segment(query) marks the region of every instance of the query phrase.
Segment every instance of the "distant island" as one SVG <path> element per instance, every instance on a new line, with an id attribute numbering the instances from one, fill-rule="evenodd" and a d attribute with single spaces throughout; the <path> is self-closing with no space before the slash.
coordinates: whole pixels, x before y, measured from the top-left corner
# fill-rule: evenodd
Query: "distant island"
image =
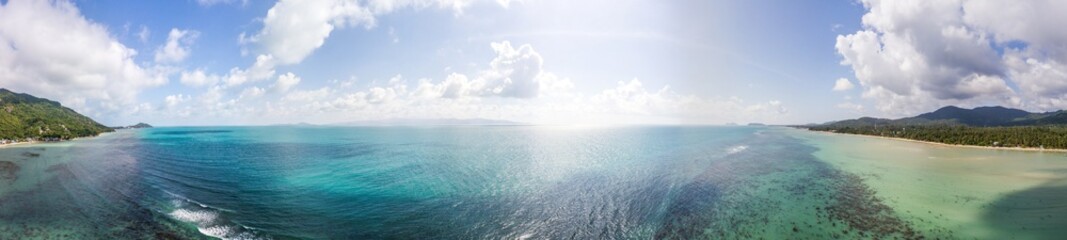
<path id="1" fill-rule="evenodd" d="M 101 133 L 114 131 L 112 129 L 101 124 L 66 107 L 57 102 L 22 93 L 16 93 L 0 87 L 0 144 L 39 141 L 55 141 L 68 140 L 73 138 L 95 136 Z"/>
<path id="2" fill-rule="evenodd" d="M 138 124 L 127 126 L 122 126 L 112 127 L 112 129 L 117 129 L 115 130 L 122 129 L 135 129 L 146 128 L 150 128 L 154 127 L 146 123 L 136 123 Z"/>
<path id="3" fill-rule="evenodd" d="M 344 126 L 501 126 L 528 125 L 525 123 L 502 120 L 476 118 L 466 119 L 457 119 L 445 118 L 443 119 L 392 119 L 369 121 L 358 121 L 333 124 L 331 125 Z"/>
<path id="4" fill-rule="evenodd" d="M 814 125 L 794 126 L 817 131 L 890 137 L 949 144 L 994 147 L 1067 149 L 1067 112 L 1062 110 L 1053 112 L 1035 113 L 997 106 L 966 109 L 948 105 L 935 111 L 907 118 L 893 119 L 874 118 L 866 117 Z"/>

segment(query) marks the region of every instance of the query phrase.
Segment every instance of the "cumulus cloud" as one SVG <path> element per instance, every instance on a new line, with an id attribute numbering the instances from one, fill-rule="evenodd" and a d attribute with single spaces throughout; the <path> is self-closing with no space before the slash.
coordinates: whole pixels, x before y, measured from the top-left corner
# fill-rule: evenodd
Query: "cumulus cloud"
<path id="1" fill-rule="evenodd" d="M 290 72 L 279 76 L 275 84 L 271 88 L 273 92 L 282 93 L 286 92 L 302 80 L 294 74 Z"/>
<path id="2" fill-rule="evenodd" d="M 465 9 L 469 7 L 475 0 L 369 0 L 367 4 L 374 14 L 379 15 L 390 13 L 402 9 L 409 8 L 420 9 L 430 7 L 436 7 L 444 9 L 449 9 L 453 11 L 454 15 L 462 15 Z"/>
<path id="3" fill-rule="evenodd" d="M 850 90 L 854 88 L 854 84 L 851 83 L 851 81 L 845 78 L 840 78 L 838 79 L 837 79 L 832 89 L 834 91 L 843 91 Z"/>
<path id="4" fill-rule="evenodd" d="M 183 84 L 188 86 L 197 87 L 208 86 L 216 84 L 221 78 L 217 75 L 207 74 L 202 70 L 198 69 L 193 71 L 185 71 L 181 72 L 179 80 Z"/>
<path id="5" fill-rule="evenodd" d="M 997 104 L 1044 110 L 1067 107 L 1059 104 L 1067 92 L 1067 85 L 1062 81 L 1065 70 L 1063 62 L 1067 60 L 1067 34 L 1059 30 L 1067 5 L 1061 1 L 992 1 L 958 0 L 930 1 L 908 0 L 900 1 L 862 0 L 863 5 L 869 10 L 862 18 L 863 29 L 851 34 L 838 36 L 836 46 L 837 51 L 843 58 L 842 64 L 851 66 L 864 91 L 863 96 L 873 100 L 880 111 L 904 114 L 925 111 L 947 104 L 974 105 Z"/>
<path id="6" fill-rule="evenodd" d="M 374 28 L 377 23 L 377 16 L 388 14 L 401 9 L 410 8 L 418 9 L 430 7 L 436 7 L 451 10 L 458 15 L 474 1 L 470 0 L 372 0 L 364 2 L 351 0 L 331 0 L 315 1 L 281 0 L 274 5 L 263 19 L 263 28 L 257 33 L 247 36 L 243 34 L 239 37 L 240 42 L 256 44 L 262 50 L 262 54 L 271 56 L 278 66 L 299 63 L 316 49 L 323 45 L 325 41 L 334 30 L 350 27 Z"/>
<path id="7" fill-rule="evenodd" d="M 239 95 L 238 99 L 242 99 L 255 98 L 262 96 L 267 91 L 262 88 L 253 86 L 252 87 L 244 88 Z"/>
<path id="8" fill-rule="evenodd" d="M 491 44 L 492 49 L 499 55 L 490 62 L 491 69 L 483 74 L 491 86 L 490 92 L 498 95 L 521 98 L 530 98 L 538 96 L 540 89 L 540 82 L 542 74 L 542 68 L 543 60 L 539 54 L 533 50 L 530 45 L 522 45 L 517 49 L 512 47 L 510 42 L 505 41 Z"/>
<path id="9" fill-rule="evenodd" d="M 258 33 L 246 39 L 247 42 L 260 44 L 266 54 L 270 55 L 281 64 L 291 64 L 300 62 L 314 50 L 320 47 L 335 28 L 339 28 L 362 25 L 369 28 L 375 25 L 375 19 L 370 10 L 362 6 L 357 1 L 332 0 L 314 1 L 280 0 L 268 12 L 263 21 L 263 29 Z"/>
<path id="10" fill-rule="evenodd" d="M 274 76 L 275 72 L 274 67 L 275 67 L 274 58 L 270 55 L 258 55 L 253 65 L 246 69 L 232 68 L 228 74 L 224 78 L 225 87 L 230 87 L 240 85 L 245 83 L 269 79 Z"/>
<path id="11" fill-rule="evenodd" d="M 774 100 L 750 103 L 736 97 L 722 98 L 709 98 L 675 92 L 668 86 L 649 87 L 638 78 L 620 82 L 617 86 L 595 92 L 591 95 L 575 92 L 573 82 L 566 78 L 559 77 L 543 68 L 545 59 L 530 45 L 515 46 L 507 41 L 488 44 L 496 55 L 487 61 L 486 67 L 463 73 L 453 72 L 438 80 L 426 78 L 409 80 L 399 74 L 385 81 L 373 81 L 363 89 L 354 88 L 351 81 L 331 81 L 328 85 L 315 89 L 294 88 L 301 80 L 295 73 L 288 73 L 278 76 L 275 82 L 264 87 L 250 86 L 236 93 L 223 83 L 210 88 L 204 93 L 189 100 L 167 105 L 171 109 L 159 114 L 190 123 L 211 122 L 216 119 L 237 119 L 243 123 L 274 123 L 300 121 L 330 123 L 399 118 L 476 118 L 505 119 L 525 122 L 557 124 L 582 123 L 605 124 L 634 123 L 714 123 L 766 121 L 789 113 L 784 103 Z"/>
<path id="12" fill-rule="evenodd" d="M 76 110 L 98 117 L 104 113 L 142 109 L 136 101 L 136 95 L 143 89 L 166 83 L 165 70 L 138 65 L 133 59 L 137 52 L 114 39 L 105 26 L 86 20 L 72 3 L 65 1 L 10 1 L 0 6 L 0 85 L 13 90 L 26 92 L 60 101 Z"/>
<path id="13" fill-rule="evenodd" d="M 1067 39 L 1067 32 L 1063 31 L 1063 23 L 1067 18 L 1063 13 L 1067 10 L 1067 2 L 1052 0 L 1039 0 L 1022 2 L 1008 1 L 982 1 L 971 0 L 964 1 L 962 7 L 965 13 L 963 21 L 967 24 L 975 27 L 991 35 L 999 45 L 1015 41 L 1020 41 L 1030 46 L 1020 49 L 1029 55 L 1036 54 L 1044 54 L 1050 59 L 1062 63 L 1067 61 L 1067 47 L 1064 43 Z M 1008 18 L 1012 21 L 1004 21 Z"/>
<path id="14" fill-rule="evenodd" d="M 155 61 L 165 63 L 177 63 L 185 60 L 191 52 L 189 47 L 195 40 L 198 37 L 199 33 L 195 31 L 185 30 L 181 30 L 174 28 L 169 32 L 167 40 L 165 44 L 157 48 L 155 52 Z"/>
<path id="15" fill-rule="evenodd" d="M 572 114 L 594 113 L 609 116 L 629 118 L 656 117 L 662 118 L 654 121 L 660 123 L 716 123 L 762 121 L 775 116 L 780 116 L 788 113 L 788 109 L 778 100 L 755 103 L 747 103 L 742 99 L 735 97 L 717 99 L 677 93 L 668 86 L 663 86 L 657 90 L 649 90 L 640 79 L 632 79 L 628 81 L 619 81 L 616 87 L 604 90 L 600 93 L 592 96 L 586 101 L 579 100 L 580 104 L 586 107 Z"/>
<path id="16" fill-rule="evenodd" d="M 343 0 L 301 1 L 297 0 L 280 0 L 271 7 L 263 19 L 263 28 L 253 34 L 241 33 L 238 37 L 238 42 L 243 45 L 251 45 L 256 48 L 256 62 L 247 68 L 234 68 L 223 78 L 227 88 L 251 82 L 273 78 L 275 72 L 274 67 L 299 63 L 323 45 L 334 30 L 352 27 L 374 28 L 377 24 L 377 17 L 403 9 L 420 9 L 432 7 L 452 10 L 456 16 L 462 15 L 464 9 L 471 5 L 474 0 L 371 0 L 367 1 Z M 223 0 L 200 1 L 201 5 L 209 6 L 221 2 L 230 2 Z M 395 43 L 400 40 L 391 29 L 388 33 Z M 242 55 L 248 53 L 248 49 L 242 48 Z"/>
<path id="17" fill-rule="evenodd" d="M 672 92 L 670 92 L 669 87 L 665 86 L 658 91 L 654 92 L 647 91 L 641 81 L 637 79 L 633 79 L 627 82 L 618 82 L 616 87 L 612 89 L 607 89 L 599 94 L 592 97 L 594 101 L 607 104 L 624 113 L 630 113 L 647 114 L 650 107 L 663 104 Z M 679 104 L 666 104 L 670 106 L 676 106 Z"/>
<path id="18" fill-rule="evenodd" d="M 543 58 L 528 44 L 521 45 L 517 48 L 513 47 L 509 41 L 491 43 L 490 47 L 498 55 L 489 62 L 489 68 L 481 71 L 472 77 L 459 73 L 452 73 L 445 80 L 438 84 L 422 84 L 415 90 L 420 94 L 431 96 L 439 96 L 445 98 L 483 97 L 497 97 L 527 99 L 539 97 L 544 90 L 566 90 L 574 86 L 568 79 L 562 79 L 543 70 Z"/>
<path id="19" fill-rule="evenodd" d="M 183 102 L 188 101 L 191 97 L 183 94 L 178 94 L 176 95 L 169 95 L 165 97 L 164 101 L 166 105 L 168 108 L 172 108 Z"/>

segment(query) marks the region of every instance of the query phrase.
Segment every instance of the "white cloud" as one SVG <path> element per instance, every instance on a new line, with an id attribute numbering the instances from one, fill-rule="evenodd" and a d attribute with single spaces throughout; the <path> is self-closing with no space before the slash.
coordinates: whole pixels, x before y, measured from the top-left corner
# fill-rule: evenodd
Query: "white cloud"
<path id="1" fill-rule="evenodd" d="M 633 79 L 628 82 L 619 82 L 615 88 L 605 90 L 601 93 L 592 97 L 594 101 L 607 104 L 613 106 L 619 111 L 625 113 L 630 113 L 647 114 L 649 106 L 661 105 L 667 94 L 672 94 L 667 86 L 664 87 L 657 92 L 650 93 L 644 87 L 641 81 L 637 79 Z"/>
<path id="2" fill-rule="evenodd" d="M 1030 46 L 1024 49 L 1027 54 L 1046 54 L 1048 58 L 1061 63 L 1067 62 L 1067 37 L 1067 32 L 1063 31 L 1063 22 L 1067 20 L 1067 2 L 1055 0 L 1038 0 L 1021 2 L 1000 0 L 996 1 L 983 1 L 969 0 L 963 2 L 964 22 L 988 33 L 1001 44 L 1013 41 L 1021 41 Z M 1005 19 L 1012 19 L 1006 22 Z"/>
<path id="3" fill-rule="evenodd" d="M 633 79 L 627 82 L 619 82 L 615 88 L 605 90 L 600 93 L 589 98 L 588 103 L 579 103 L 588 106 L 580 112 L 595 113 L 626 118 L 656 117 L 661 118 L 656 122 L 669 121 L 666 123 L 715 123 L 738 122 L 765 121 L 772 117 L 788 114 L 787 108 L 779 101 L 775 100 L 760 103 L 748 104 L 741 99 L 736 97 L 721 99 L 706 98 L 694 95 L 686 95 L 675 92 L 668 86 L 664 86 L 655 91 L 649 91 L 639 79 Z"/>
<path id="4" fill-rule="evenodd" d="M 930 110 L 947 104 L 974 105 L 998 104 L 1041 110 L 1067 107 L 1056 103 L 1067 97 L 1067 85 L 1061 80 L 1067 68 L 1063 63 L 1067 60 L 1067 34 L 1060 30 L 1063 21 L 1067 21 L 1067 4 L 1062 1 L 993 1 L 959 0 L 933 1 L 906 0 L 900 1 L 862 0 L 869 12 L 862 17 L 863 29 L 851 34 L 838 36 L 836 48 L 843 58 L 842 64 L 851 66 L 864 92 L 863 96 L 874 100 L 878 110 L 901 115 Z"/>
<path id="5" fill-rule="evenodd" d="M 832 89 L 834 91 L 843 91 L 850 90 L 854 88 L 854 84 L 850 83 L 852 82 L 846 78 L 840 78 L 838 79 L 837 79 Z"/>
<path id="6" fill-rule="evenodd" d="M 174 28 L 169 32 L 167 40 L 165 44 L 157 48 L 155 52 L 155 61 L 165 63 L 177 63 L 185 60 L 191 52 L 189 47 L 195 40 L 198 37 L 199 33 L 195 31 L 185 30 L 181 30 Z"/>
<path id="7" fill-rule="evenodd" d="M 232 68 L 229 73 L 223 78 L 224 80 L 225 86 L 229 87 L 243 84 L 252 81 L 266 80 L 274 76 L 275 72 L 274 67 L 275 67 L 274 58 L 270 55 L 258 55 L 255 62 L 251 67 L 246 69 Z"/>
<path id="8" fill-rule="evenodd" d="M 168 95 L 164 100 L 165 103 L 168 108 L 172 108 L 183 102 L 188 101 L 191 97 L 186 95 L 180 94 L 176 95 Z"/>
<path id="9" fill-rule="evenodd" d="M 865 86 L 880 86 L 894 94 L 906 96 L 927 94 L 935 100 L 963 100 L 982 95 L 1001 94 L 1010 94 L 1011 91 L 1000 77 L 999 56 L 990 48 L 986 36 L 970 28 L 960 25 L 962 16 L 958 4 L 951 1 L 873 1 L 863 2 L 871 11 L 862 18 L 866 29 L 853 34 L 838 37 L 837 50 L 845 58 L 844 63 L 852 65 L 858 80 Z M 995 78 L 1000 81 L 983 81 L 987 86 L 974 88 L 967 82 L 966 78 L 977 79 L 990 79 Z"/>
<path id="10" fill-rule="evenodd" d="M 462 15 L 465 9 L 471 5 L 476 0 L 369 0 L 367 4 L 376 16 L 390 13 L 405 8 L 413 8 L 418 9 L 430 7 L 435 7 L 452 10 L 455 15 Z"/>
<path id="11" fill-rule="evenodd" d="M 500 5 L 505 8 L 509 8 L 511 3 L 512 2 L 516 2 L 521 3 L 525 2 L 522 0 L 496 0 L 496 2 Z"/>
<path id="12" fill-rule="evenodd" d="M 275 84 L 271 88 L 273 92 L 283 93 L 289 91 L 289 89 L 298 84 L 302 80 L 294 74 L 290 72 L 279 76 Z"/>
<path id="13" fill-rule="evenodd" d="M 284 96 L 281 100 L 288 102 L 294 102 L 305 103 L 319 100 L 324 99 L 334 93 L 329 87 L 325 87 L 315 90 L 302 91 L 296 90 L 290 92 Z"/>
<path id="14" fill-rule="evenodd" d="M 476 86 L 471 83 L 465 75 L 457 73 L 451 73 L 439 86 L 438 90 L 440 92 L 439 96 L 446 98 L 459 98 L 471 95 L 475 95 L 470 92 L 483 87 L 481 84 Z M 432 87 L 434 85 L 425 85 L 428 87 Z"/>
<path id="15" fill-rule="evenodd" d="M 510 97 L 525 98 L 531 98 L 539 96 L 543 60 L 539 54 L 533 50 L 531 46 L 527 44 L 521 46 L 517 49 L 512 47 L 508 41 L 497 43 L 492 43 L 491 47 L 499 55 L 490 62 L 491 69 L 483 74 L 483 78 L 486 78 L 492 93 Z"/>
<path id="16" fill-rule="evenodd" d="M 254 87 L 250 87 L 243 89 L 238 98 L 239 99 L 256 98 L 262 96 L 267 91 L 262 88 L 257 87 L 253 86 Z"/>
<path id="17" fill-rule="evenodd" d="M 240 42 L 257 44 L 261 49 L 263 54 L 272 56 L 279 66 L 298 63 L 324 44 L 325 41 L 334 30 L 344 28 L 361 26 L 369 29 L 375 27 L 377 23 L 377 16 L 388 14 L 401 9 L 408 8 L 420 9 L 430 7 L 434 7 L 450 9 L 458 15 L 474 1 L 470 0 L 371 0 L 364 3 L 359 1 L 343 0 L 301 1 L 297 0 L 281 0 L 274 5 L 263 19 L 263 27 L 259 32 L 247 37 L 243 35 L 239 38 Z M 394 41 L 398 41 L 393 32 L 389 31 Z"/>
<path id="18" fill-rule="evenodd" d="M 788 113 L 788 109 L 784 107 L 780 101 L 776 100 L 772 100 L 765 103 L 761 103 L 749 106 L 745 109 L 749 112 L 760 113 L 768 112 L 771 113 L 783 114 Z"/>
<path id="19" fill-rule="evenodd" d="M 843 109 L 850 110 L 854 112 L 861 112 L 864 108 L 862 105 L 850 102 L 844 102 L 836 105 L 837 108 Z"/>
<path id="20" fill-rule="evenodd" d="M 168 70 L 161 68 L 146 68 L 135 63 L 133 59 L 137 52 L 114 39 L 105 26 L 86 20 L 72 3 L 65 1 L 10 1 L 0 7 L 0 85 L 13 90 L 27 92 L 37 96 L 51 98 L 90 116 L 112 116 L 103 114 L 142 109 L 136 102 L 136 97 L 141 89 L 160 85 L 166 82 L 165 74 Z"/>
<path id="21" fill-rule="evenodd" d="M 185 71 L 181 72 L 180 77 L 180 82 L 185 85 L 190 86 L 197 87 L 208 86 L 216 84 L 220 79 L 219 75 L 207 74 L 202 70 L 198 69 L 191 72 Z"/>
<path id="22" fill-rule="evenodd" d="M 184 101 L 157 115 L 168 120 L 194 124 L 203 122 L 217 124 L 217 119 L 235 119 L 242 124 L 265 124 L 303 121 L 321 123 L 330 123 L 401 118 L 476 118 L 503 119 L 533 123 L 562 124 L 584 123 L 598 124 L 650 123 L 654 124 L 747 122 L 775 120 L 789 113 L 784 103 L 774 100 L 748 103 L 738 98 L 709 98 L 675 92 L 667 85 L 650 89 L 638 79 L 620 82 L 617 86 L 587 95 L 574 91 L 574 83 L 542 68 L 545 59 L 529 45 L 514 46 L 507 42 L 489 44 L 496 55 L 488 61 L 485 68 L 465 73 L 454 72 L 444 76 L 442 80 L 424 79 L 409 81 L 399 74 L 385 81 L 371 81 L 370 85 L 360 89 L 354 88 L 353 81 L 333 81 L 319 89 L 305 90 L 293 87 L 302 80 L 293 73 L 283 74 L 266 87 L 250 86 L 237 92 L 223 83 L 210 89 L 189 101 Z"/>
<path id="23" fill-rule="evenodd" d="M 369 28 L 376 24 L 374 16 L 370 11 L 355 1 L 334 0 L 312 1 L 280 0 L 268 12 L 263 21 L 263 29 L 256 34 L 249 37 L 243 41 L 259 44 L 265 53 L 273 56 L 274 60 L 281 64 L 293 64 L 301 61 L 322 45 L 334 29 L 362 25 Z"/>
<path id="24" fill-rule="evenodd" d="M 141 29 L 136 35 L 141 42 L 142 43 L 147 43 L 149 39 L 150 35 L 150 31 L 148 27 L 142 24 Z"/>
<path id="25" fill-rule="evenodd" d="M 350 0 L 327 0 L 315 1 L 281 0 L 271 7 L 263 19 L 263 28 L 254 34 L 241 33 L 238 37 L 238 42 L 243 45 L 250 44 L 256 46 L 258 54 L 255 64 L 246 69 L 235 68 L 224 78 L 227 86 L 241 85 L 247 82 L 268 79 L 274 75 L 274 67 L 299 63 L 323 45 L 334 30 L 361 26 L 368 29 L 377 26 L 377 16 L 388 14 L 401 9 L 410 8 L 418 9 L 432 7 L 451 9 L 458 17 L 474 0 L 371 0 L 366 2 Z M 391 28 L 388 33 L 395 43 L 400 41 Z M 242 48 L 241 55 L 246 55 L 249 50 Z"/>
<path id="26" fill-rule="evenodd" d="M 489 97 L 489 96 L 524 99 L 537 98 L 546 90 L 553 91 L 568 90 L 574 86 L 568 79 L 562 79 L 543 70 L 543 58 L 528 44 L 521 45 L 517 48 L 513 47 L 509 41 L 490 43 L 497 56 L 489 62 L 489 68 L 481 71 L 471 78 L 466 75 L 458 73 L 452 73 L 444 81 L 437 85 L 432 84 L 421 86 L 415 92 L 449 98 L 478 97 Z"/>

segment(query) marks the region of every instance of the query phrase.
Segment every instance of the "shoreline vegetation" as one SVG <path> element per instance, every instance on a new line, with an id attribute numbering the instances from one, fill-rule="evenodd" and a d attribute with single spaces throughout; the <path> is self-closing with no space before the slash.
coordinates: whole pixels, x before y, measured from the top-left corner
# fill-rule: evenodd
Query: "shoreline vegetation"
<path id="1" fill-rule="evenodd" d="M 114 132 L 106 132 L 91 136 L 75 137 L 67 139 L 51 140 L 42 140 L 16 141 L 18 142 L 10 141 L 6 142 L 0 141 L 0 148 L 12 147 L 22 145 L 31 145 L 51 143 L 56 143 L 63 142 L 74 141 L 82 139 L 87 139 L 99 137 L 106 135 Z"/>
<path id="2" fill-rule="evenodd" d="M 1067 153 L 1067 149 L 1055 148 L 1045 148 L 1023 147 L 990 146 L 975 145 L 957 144 L 912 139 L 900 137 L 885 136 L 851 133 L 828 131 L 814 130 L 803 127 L 798 127 L 798 128 L 822 134 L 833 135 L 843 135 L 854 136 L 878 139 L 888 140 L 909 142 L 925 144 L 948 147 L 957 147 L 977 149 L 995 150 L 1016 151 L 1039 152 L 1046 152 Z"/>
<path id="3" fill-rule="evenodd" d="M 797 126 L 792 127 L 824 132 L 869 136 L 942 144 L 949 146 L 961 146 L 1005 150 L 1044 151 L 1067 151 L 1067 111 L 1036 113 L 996 106 L 965 109 L 953 106 L 946 106 L 935 111 L 911 117 L 896 119 L 873 118 L 867 117 L 817 124 Z"/>
<path id="4" fill-rule="evenodd" d="M 1067 126 L 1061 125 L 1026 126 L 996 127 L 981 127 L 957 125 L 898 125 L 850 126 L 836 126 L 831 124 L 819 126 L 793 126 L 795 127 L 814 131 L 880 137 L 894 139 L 901 139 L 955 146 L 968 146 L 995 149 L 1011 149 L 1041 151 L 1056 150 L 1062 150 L 1067 151 Z"/>
<path id="5" fill-rule="evenodd" d="M 95 136 L 105 132 L 109 132 L 113 130 L 69 108 L 63 106 L 59 103 L 48 99 L 40 98 L 27 94 L 14 92 L 0 87 L 0 143 L 37 142 L 55 142 L 80 137 Z"/>

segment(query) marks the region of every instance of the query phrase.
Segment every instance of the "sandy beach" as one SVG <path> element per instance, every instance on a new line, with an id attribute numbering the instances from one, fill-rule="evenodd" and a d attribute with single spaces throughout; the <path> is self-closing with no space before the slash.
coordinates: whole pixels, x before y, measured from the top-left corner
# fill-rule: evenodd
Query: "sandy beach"
<path id="1" fill-rule="evenodd" d="M 809 131 L 818 133 L 831 135 L 835 134 L 857 136 L 890 140 L 911 142 L 935 145 L 950 147 L 959 147 L 979 149 L 1001 150 L 1012 151 L 1021 151 L 1044 152 L 1058 152 L 1067 153 L 1067 149 L 1036 148 L 1012 147 L 1001 147 L 983 146 L 971 145 L 951 144 L 918 140 L 903 138 L 880 136 L 833 132 L 819 131 L 807 130 Z"/>
<path id="2" fill-rule="evenodd" d="M 52 143 L 56 143 L 73 141 L 104 136 L 108 134 L 115 133 L 113 132 L 105 132 L 95 136 L 83 137 L 78 137 L 67 140 L 59 141 L 51 141 L 53 142 L 45 141 L 36 141 L 20 142 L 4 144 L 0 144 L 0 148 L 12 147 L 16 146 L 29 145 L 39 144 Z"/>
<path id="3" fill-rule="evenodd" d="M 39 143 L 43 143 L 39 141 L 31 141 L 29 142 L 20 142 L 4 144 L 0 144 L 0 148 L 10 147 L 14 146 L 23 145 L 29 145 Z"/>

